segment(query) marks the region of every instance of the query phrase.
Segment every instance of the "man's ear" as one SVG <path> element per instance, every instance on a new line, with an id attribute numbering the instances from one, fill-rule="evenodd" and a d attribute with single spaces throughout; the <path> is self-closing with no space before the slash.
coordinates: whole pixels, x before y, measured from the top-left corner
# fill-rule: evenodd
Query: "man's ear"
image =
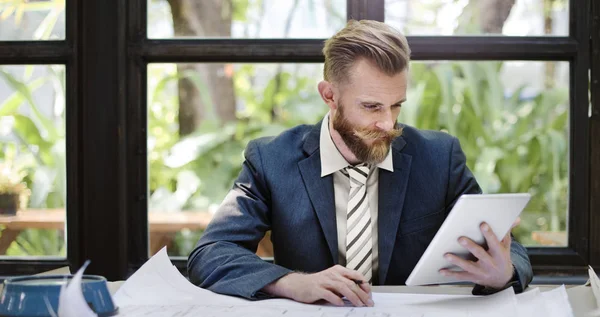
<path id="1" fill-rule="evenodd" d="M 324 102 L 328 105 L 331 110 L 333 110 L 337 109 L 337 104 L 334 91 L 335 88 L 334 88 L 333 84 L 327 81 L 322 81 L 318 83 L 318 90 L 320 95 Z"/>

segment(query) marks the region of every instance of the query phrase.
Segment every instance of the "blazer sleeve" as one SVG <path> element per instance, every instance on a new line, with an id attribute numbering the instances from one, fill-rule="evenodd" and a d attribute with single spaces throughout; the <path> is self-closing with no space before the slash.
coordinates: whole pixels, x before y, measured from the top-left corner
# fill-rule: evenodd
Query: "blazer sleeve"
<path id="1" fill-rule="evenodd" d="M 250 142 L 245 151 L 245 159 L 242 169 L 231 190 L 222 203 L 214 217 L 188 258 L 188 273 L 190 281 L 197 286 L 219 293 L 253 299 L 269 298 L 268 295 L 260 291 L 266 285 L 291 272 L 286 268 L 264 261 L 255 254 L 259 242 L 270 228 L 269 191 L 264 177 L 259 148 L 255 142 Z"/>
<path id="2" fill-rule="evenodd" d="M 472 173 L 466 165 L 466 158 L 464 153 L 457 138 L 453 138 L 449 171 L 450 175 L 446 200 L 447 204 L 446 211 L 447 215 L 462 194 L 482 194 L 481 189 Z M 532 269 L 526 248 L 522 245 L 513 237 L 511 244 L 511 258 L 514 268 L 514 273 L 513 278 L 506 286 L 513 286 L 517 293 L 523 291 L 529 284 L 533 277 Z M 475 285 L 473 294 L 489 294 L 498 291 L 487 288 L 480 285 Z"/>

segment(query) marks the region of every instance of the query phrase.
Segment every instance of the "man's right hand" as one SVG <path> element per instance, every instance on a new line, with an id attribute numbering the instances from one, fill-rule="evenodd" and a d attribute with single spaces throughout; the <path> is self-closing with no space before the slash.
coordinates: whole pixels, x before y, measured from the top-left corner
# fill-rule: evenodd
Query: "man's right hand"
<path id="1" fill-rule="evenodd" d="M 289 298 L 299 302 L 308 303 L 313 303 L 320 300 L 325 300 L 335 305 L 341 306 L 345 305 L 341 297 L 348 299 L 353 305 L 358 307 L 367 306 L 373 306 L 374 304 L 371 298 L 371 288 L 363 275 L 355 271 L 351 270 L 339 265 L 335 266 L 320 272 L 312 274 L 291 273 L 264 287 L 264 291 L 275 296 Z M 354 281 L 363 281 L 360 285 Z"/>

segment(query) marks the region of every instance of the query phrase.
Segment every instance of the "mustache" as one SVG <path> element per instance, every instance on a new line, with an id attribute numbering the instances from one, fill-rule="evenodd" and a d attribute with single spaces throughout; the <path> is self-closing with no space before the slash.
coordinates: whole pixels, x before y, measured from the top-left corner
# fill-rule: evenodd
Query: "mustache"
<path id="1" fill-rule="evenodd" d="M 376 129 L 361 128 L 354 131 L 354 135 L 362 139 L 383 139 L 392 140 L 402 135 L 402 128 L 395 128 L 391 130 L 387 131 Z"/>

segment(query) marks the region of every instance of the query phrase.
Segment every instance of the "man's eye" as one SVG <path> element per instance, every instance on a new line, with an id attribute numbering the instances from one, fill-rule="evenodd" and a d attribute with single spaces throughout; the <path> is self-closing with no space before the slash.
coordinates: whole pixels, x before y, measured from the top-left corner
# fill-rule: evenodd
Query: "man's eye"
<path id="1" fill-rule="evenodd" d="M 378 106 L 379 105 L 371 104 L 365 104 L 364 107 L 368 109 L 376 109 Z"/>

